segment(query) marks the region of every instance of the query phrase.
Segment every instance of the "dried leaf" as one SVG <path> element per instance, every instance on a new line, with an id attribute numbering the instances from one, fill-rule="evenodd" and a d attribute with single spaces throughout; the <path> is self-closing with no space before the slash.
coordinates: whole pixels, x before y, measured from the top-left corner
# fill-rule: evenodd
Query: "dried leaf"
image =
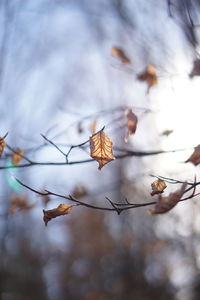
<path id="1" fill-rule="evenodd" d="M 73 198 L 78 199 L 88 195 L 88 191 L 87 190 L 84 186 L 80 185 L 79 185 L 75 186 L 75 187 L 71 195 L 72 195 Z"/>
<path id="2" fill-rule="evenodd" d="M 14 214 L 17 210 L 25 212 L 28 210 L 32 209 L 35 205 L 36 204 L 32 204 L 28 203 L 28 199 L 26 195 L 20 195 L 22 196 L 16 195 L 12 195 L 10 199 L 11 204 L 10 205 L 8 212 L 9 215 Z"/>
<path id="3" fill-rule="evenodd" d="M 128 140 L 128 137 L 133 134 L 135 133 L 137 126 L 138 119 L 136 115 L 133 113 L 132 109 L 126 109 L 125 112 L 125 114 L 127 118 L 127 124 L 128 130 L 125 136 L 125 142 L 129 141 Z"/>
<path id="4" fill-rule="evenodd" d="M 193 68 L 190 74 L 189 75 L 190 78 L 193 78 L 195 76 L 200 76 L 200 59 L 196 59 L 193 63 Z"/>
<path id="5" fill-rule="evenodd" d="M 164 190 L 167 186 L 164 180 L 163 180 L 157 179 L 159 180 L 155 180 L 151 185 L 152 189 L 151 196 L 158 194 L 160 194 L 164 192 Z"/>
<path id="6" fill-rule="evenodd" d="M 89 129 L 92 134 L 94 134 L 96 132 L 97 122 L 95 119 L 90 126 Z"/>
<path id="7" fill-rule="evenodd" d="M 109 137 L 105 134 L 103 130 L 100 130 L 100 131 L 90 137 L 90 156 L 96 160 L 99 164 L 99 170 L 106 164 L 115 159 L 112 152 L 112 142 Z"/>
<path id="8" fill-rule="evenodd" d="M 126 56 L 123 50 L 117 47 L 112 47 L 112 49 L 111 54 L 116 57 L 120 59 L 122 63 L 126 64 L 130 64 L 131 63 L 130 59 Z"/>
<path id="9" fill-rule="evenodd" d="M 5 139 L 8 134 L 7 132 L 4 136 L 5 137 L 0 138 L 0 158 L 6 145 L 5 140 Z"/>
<path id="10" fill-rule="evenodd" d="M 149 90 L 152 86 L 156 85 L 158 81 L 156 71 L 154 66 L 150 64 L 149 64 L 144 72 L 143 72 L 137 76 L 138 80 L 142 81 L 146 81 L 148 85 L 148 92 Z"/>
<path id="11" fill-rule="evenodd" d="M 200 145 L 199 145 L 194 148 L 194 152 L 192 154 L 185 162 L 187 162 L 185 163 L 189 162 L 193 163 L 196 167 L 199 163 L 200 165 Z"/>
<path id="12" fill-rule="evenodd" d="M 173 130 L 166 130 L 162 132 L 161 135 L 168 136 L 172 133 L 173 133 Z"/>
<path id="13" fill-rule="evenodd" d="M 62 204 L 60 204 L 57 208 L 49 210 L 43 210 L 43 215 L 44 213 L 43 219 L 45 223 L 46 227 L 47 225 L 50 220 L 59 216 L 66 215 L 70 213 L 74 205 Z"/>
<path id="14" fill-rule="evenodd" d="M 184 184 L 183 182 L 181 189 L 173 193 L 170 193 L 168 197 L 159 197 L 154 210 L 150 210 L 148 211 L 150 215 L 158 214 L 162 214 L 167 212 L 173 208 L 179 202 L 185 191 L 187 185 L 186 181 Z"/>
<path id="15" fill-rule="evenodd" d="M 16 165 L 20 162 L 24 155 L 24 153 L 21 149 L 17 148 L 15 151 L 15 152 L 12 153 L 12 164 L 15 165 Z"/>

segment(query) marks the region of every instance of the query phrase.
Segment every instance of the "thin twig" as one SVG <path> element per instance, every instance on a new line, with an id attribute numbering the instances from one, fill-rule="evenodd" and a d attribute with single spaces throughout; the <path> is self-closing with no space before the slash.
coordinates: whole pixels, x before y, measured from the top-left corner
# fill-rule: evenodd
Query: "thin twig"
<path id="1" fill-rule="evenodd" d="M 21 157 L 22 158 L 29 162 L 31 164 L 32 164 L 32 160 L 31 160 L 26 156 L 24 154 L 22 155 L 19 154 L 18 151 L 11 147 L 10 145 L 6 144 L 6 147 L 11 151 L 16 154 L 20 155 Z"/>

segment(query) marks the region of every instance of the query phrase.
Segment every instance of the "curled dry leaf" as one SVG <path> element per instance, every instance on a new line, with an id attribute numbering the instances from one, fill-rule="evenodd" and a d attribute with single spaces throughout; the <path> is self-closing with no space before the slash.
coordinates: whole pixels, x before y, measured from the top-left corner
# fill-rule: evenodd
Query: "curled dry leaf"
<path id="1" fill-rule="evenodd" d="M 129 141 L 128 140 L 128 137 L 133 134 L 135 133 L 137 126 L 138 119 L 136 115 L 133 113 L 132 109 L 126 109 L 125 112 L 125 114 L 127 118 L 127 124 L 128 130 L 125 136 L 125 142 Z"/>
<path id="2" fill-rule="evenodd" d="M 43 219 L 45 223 L 46 227 L 47 225 L 50 220 L 59 216 L 66 215 L 70 213 L 74 205 L 62 204 L 60 204 L 57 208 L 49 210 L 43 210 L 43 215 L 44 213 Z"/>
<path id="3" fill-rule="evenodd" d="M 109 137 L 105 134 L 103 130 L 100 130 L 100 131 L 90 137 L 90 156 L 96 160 L 99 164 L 99 170 L 106 164 L 115 159 L 112 152 L 112 142 Z"/>
<path id="4" fill-rule="evenodd" d="M 149 64 L 144 72 L 141 73 L 137 76 L 138 80 L 142 81 L 146 81 L 148 85 L 148 92 L 149 90 L 152 86 L 156 85 L 158 81 L 156 71 L 154 66 L 150 64 Z"/>
<path id="5" fill-rule="evenodd" d="M 199 145 L 195 147 L 194 150 L 194 151 L 190 157 L 185 161 L 186 163 L 189 162 L 193 163 L 195 166 L 199 164 L 200 164 L 200 145 Z"/>
<path id="6" fill-rule="evenodd" d="M 118 47 L 112 47 L 111 54 L 116 57 L 120 59 L 122 63 L 126 64 L 130 64 L 131 62 L 129 58 L 127 57 L 122 49 Z"/>
<path id="7" fill-rule="evenodd" d="M 189 75 L 190 78 L 193 78 L 195 76 L 200 76 L 200 59 L 196 59 L 193 63 L 193 68 L 190 74 Z"/>
<path id="8" fill-rule="evenodd" d="M 16 165 L 20 162 L 24 155 L 24 153 L 21 149 L 17 148 L 15 151 L 15 152 L 12 153 L 12 164 L 15 165 Z"/>
<path id="9" fill-rule="evenodd" d="M 11 202 L 8 212 L 9 215 L 13 214 L 17 211 L 21 211 L 26 212 L 28 210 L 32 209 L 35 205 L 36 204 L 32 204 L 28 203 L 28 199 L 26 195 L 12 195 L 10 199 L 10 204 Z"/>
<path id="10" fill-rule="evenodd" d="M 184 184 L 183 182 L 181 189 L 173 193 L 170 193 L 168 197 L 159 197 L 154 210 L 150 210 L 148 211 L 150 215 L 158 214 L 162 214 L 167 212 L 173 208 L 179 202 L 185 191 L 187 185 L 186 181 Z"/>
<path id="11" fill-rule="evenodd" d="M 6 145 L 5 139 L 8 134 L 7 132 L 4 136 L 5 137 L 0 138 L 0 158 Z"/>
<path id="12" fill-rule="evenodd" d="M 164 192 L 164 190 L 167 186 L 164 180 L 163 180 L 157 179 L 159 180 L 155 180 L 151 185 L 152 189 L 151 196 L 158 194 L 160 194 Z"/>

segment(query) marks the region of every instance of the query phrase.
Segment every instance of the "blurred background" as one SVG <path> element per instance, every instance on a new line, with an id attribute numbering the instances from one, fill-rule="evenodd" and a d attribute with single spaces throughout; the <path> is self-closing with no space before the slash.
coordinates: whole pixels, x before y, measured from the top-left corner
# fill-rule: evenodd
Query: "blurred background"
<path id="1" fill-rule="evenodd" d="M 119 216 L 113 212 L 97 211 L 78 206 L 67 216 L 54 219 L 45 228 L 42 210 L 55 208 L 64 201 L 56 197 L 42 198 L 16 183 L 14 177 L 21 179 L 24 183 L 40 191 L 45 189 L 65 195 L 72 194 L 83 201 L 105 206 L 107 196 L 115 202 L 123 202 L 126 197 L 132 203 L 151 202 L 151 174 L 192 181 L 196 173 L 198 182 L 199 167 L 183 163 L 199 143 L 199 113 L 200 77 L 191 75 L 194 63 L 199 57 L 200 6 L 199 0 L 109 0 L 26 0 L 0 0 L 0 135 L 9 134 L 5 141 L 13 148 L 19 147 L 33 161 L 64 162 L 64 157 L 53 147 L 43 140 L 42 133 L 66 152 L 69 147 L 86 141 L 94 129 L 99 130 L 105 125 L 105 131 L 117 146 L 137 151 L 188 149 L 184 151 L 145 157 L 130 157 L 111 162 L 99 172 L 97 162 L 60 166 L 34 166 L 27 168 L 0 170 L 0 300 L 64 300 L 68 299 L 87 300 L 149 300 L 154 299 L 196 300 L 200 298 L 200 235 L 199 198 L 180 203 L 169 214 L 158 216 L 148 215 L 146 207 L 125 211 Z M 120 107 L 130 107 L 138 117 L 138 127 L 136 133 L 124 142 L 125 121 Z M 147 82 L 138 80 L 138 75 L 145 70 L 149 63 L 155 67 L 158 83 L 148 89 Z M 74 148 L 69 157 L 70 161 L 89 159 L 89 152 L 87 148 Z M 112 47 L 118 47 L 124 51 L 130 63 L 125 63 L 112 54 Z M 0 160 L 1 166 L 11 164 L 10 151 L 6 148 Z M 167 192 L 178 189 L 177 185 L 168 187 Z"/>

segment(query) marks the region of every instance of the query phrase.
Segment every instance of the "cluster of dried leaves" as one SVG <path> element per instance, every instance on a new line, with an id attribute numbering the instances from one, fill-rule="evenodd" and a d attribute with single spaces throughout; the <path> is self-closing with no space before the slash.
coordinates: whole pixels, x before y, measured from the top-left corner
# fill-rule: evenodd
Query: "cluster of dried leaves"
<path id="1" fill-rule="evenodd" d="M 147 93 L 149 92 L 150 88 L 158 84 L 158 79 L 155 67 L 151 64 L 148 64 L 145 70 L 138 74 L 137 74 L 136 78 L 140 81 L 143 81 L 147 83 Z M 117 58 L 124 64 L 131 64 L 131 61 L 122 49 L 118 47 L 112 47 L 111 52 L 112 56 L 113 56 Z"/>
<path id="2" fill-rule="evenodd" d="M 155 207 L 152 211 L 152 209 L 148 211 L 151 215 L 167 213 L 170 210 L 175 207 L 175 206 L 181 199 L 186 189 L 187 184 L 186 182 L 182 184 L 182 186 L 180 189 L 173 193 L 171 193 L 167 196 L 166 197 L 162 197 L 160 194 L 162 194 L 167 186 L 164 180 L 158 179 L 151 184 L 152 188 L 151 196 L 152 194 L 152 196 L 158 194 L 159 194 Z"/>
<path id="3" fill-rule="evenodd" d="M 165 180 L 157 179 L 151 185 L 152 189 L 151 196 L 157 195 L 157 200 L 155 203 L 155 208 L 147 211 L 152 215 L 165 213 L 172 209 L 181 199 L 186 190 L 187 183 L 183 183 L 181 189 L 164 197 L 162 195 L 167 187 Z M 101 130 L 95 133 L 89 138 L 90 154 L 91 157 L 99 163 L 98 169 L 100 170 L 107 164 L 115 159 L 113 152 L 113 143 L 109 136 L 105 134 L 103 127 Z M 61 204 L 56 208 L 48 210 L 43 210 L 45 226 L 50 220 L 60 216 L 67 215 L 71 212 L 73 207 L 79 205 L 83 205 L 83 202 L 78 201 L 79 202 L 73 205 L 67 204 Z M 26 196 L 11 196 L 11 204 L 9 210 L 9 214 L 13 214 L 17 211 L 26 211 L 34 207 L 35 205 L 29 204 Z M 137 129 L 138 119 L 133 110 L 129 108 L 124 110 L 124 115 L 126 119 L 127 127 L 127 131 L 124 138 L 127 143 L 129 136 L 134 135 Z M 82 186 L 77 186 L 72 193 L 67 199 L 77 202 L 78 199 L 88 195 L 87 190 Z M 19 164 L 25 153 L 21 149 L 17 148 L 16 150 L 12 149 L 12 164 L 15 166 Z M 196 167 L 200 162 L 200 145 L 198 145 L 190 157 L 185 161 L 193 163 Z M 128 202 L 127 205 L 119 207 L 109 199 L 108 199 L 114 210 L 118 213 L 126 209 L 137 207 L 135 206 L 131 206 L 132 204 Z M 1 156 L 6 146 L 5 138 L 7 134 L 2 138 L 0 138 L 0 154 Z M 41 193 L 37 192 L 43 196 L 43 202 L 45 207 L 51 199 L 48 193 Z M 92 131 L 96 129 L 96 125 L 93 125 Z M 91 204 L 86 206 L 89 207 L 94 208 Z M 142 204 L 138 206 L 146 206 L 146 204 Z M 30 190 L 35 191 L 31 187 Z M 99 207 L 95 207 L 95 208 L 99 209 Z"/>
<path id="4" fill-rule="evenodd" d="M 92 135 L 89 139 L 90 156 L 99 163 L 98 169 L 100 170 L 108 163 L 116 159 L 113 153 L 113 143 L 109 136 L 104 132 L 104 128 L 98 131 L 97 130 L 97 120 L 94 120 L 89 129 Z M 152 215 L 166 213 L 172 209 L 179 202 L 186 191 L 187 184 L 185 181 L 179 190 L 163 197 L 162 195 L 167 187 L 166 182 L 160 179 L 156 179 L 151 185 L 152 190 L 151 195 L 152 196 L 156 195 L 157 199 L 154 203 L 155 205 L 154 209 L 147 210 Z M 43 210 L 45 226 L 49 221 L 57 217 L 69 214 L 74 206 L 83 205 L 91 208 L 104 209 L 103 207 L 96 207 L 76 200 L 89 194 L 88 193 L 84 186 L 77 186 L 69 197 L 62 197 L 77 203 L 73 205 L 67 204 L 61 204 L 57 207 L 49 210 Z M 148 93 L 150 88 L 158 83 L 158 79 L 155 67 L 151 64 L 148 64 L 144 71 L 136 75 L 138 80 L 146 82 L 148 87 Z M 25 155 L 24 151 L 18 148 L 14 149 L 7 145 L 5 139 L 8 134 L 6 133 L 0 140 L 0 157 L 1 157 L 6 146 L 12 151 L 11 157 L 13 166 L 18 166 L 23 158 L 31 162 Z M 131 108 L 127 108 L 123 110 L 126 121 L 127 130 L 124 139 L 126 143 L 129 137 L 137 131 L 138 118 Z M 9 214 L 12 214 L 19 210 L 26 211 L 33 208 L 34 204 L 29 204 L 26 196 L 12 196 L 9 210 Z M 153 202 L 136 205 L 128 202 L 125 204 L 117 204 L 108 199 L 113 209 L 106 209 L 119 213 L 124 210 L 141 206 L 151 205 Z M 113 47 L 111 52 L 113 56 L 120 60 L 124 64 L 131 64 L 132 62 L 121 48 L 117 47 Z M 200 145 L 195 147 L 193 154 L 184 162 L 190 162 L 197 166 L 200 162 Z M 193 68 L 189 76 L 191 77 L 200 76 L 200 58 L 194 61 Z M 21 184 L 33 191 L 43 196 L 43 202 L 45 207 L 51 199 L 49 196 L 54 194 L 49 192 L 45 193 L 39 192 L 23 184 Z M 173 132 L 172 130 L 166 130 L 161 134 L 167 136 Z M 83 131 L 81 124 L 79 122 L 78 127 L 79 134 Z M 49 142 L 56 147 L 59 151 L 63 153 L 54 143 L 45 138 Z M 68 155 L 71 150 L 74 146 L 73 145 L 68 153 Z M 84 142 L 81 146 L 85 144 Z"/>

